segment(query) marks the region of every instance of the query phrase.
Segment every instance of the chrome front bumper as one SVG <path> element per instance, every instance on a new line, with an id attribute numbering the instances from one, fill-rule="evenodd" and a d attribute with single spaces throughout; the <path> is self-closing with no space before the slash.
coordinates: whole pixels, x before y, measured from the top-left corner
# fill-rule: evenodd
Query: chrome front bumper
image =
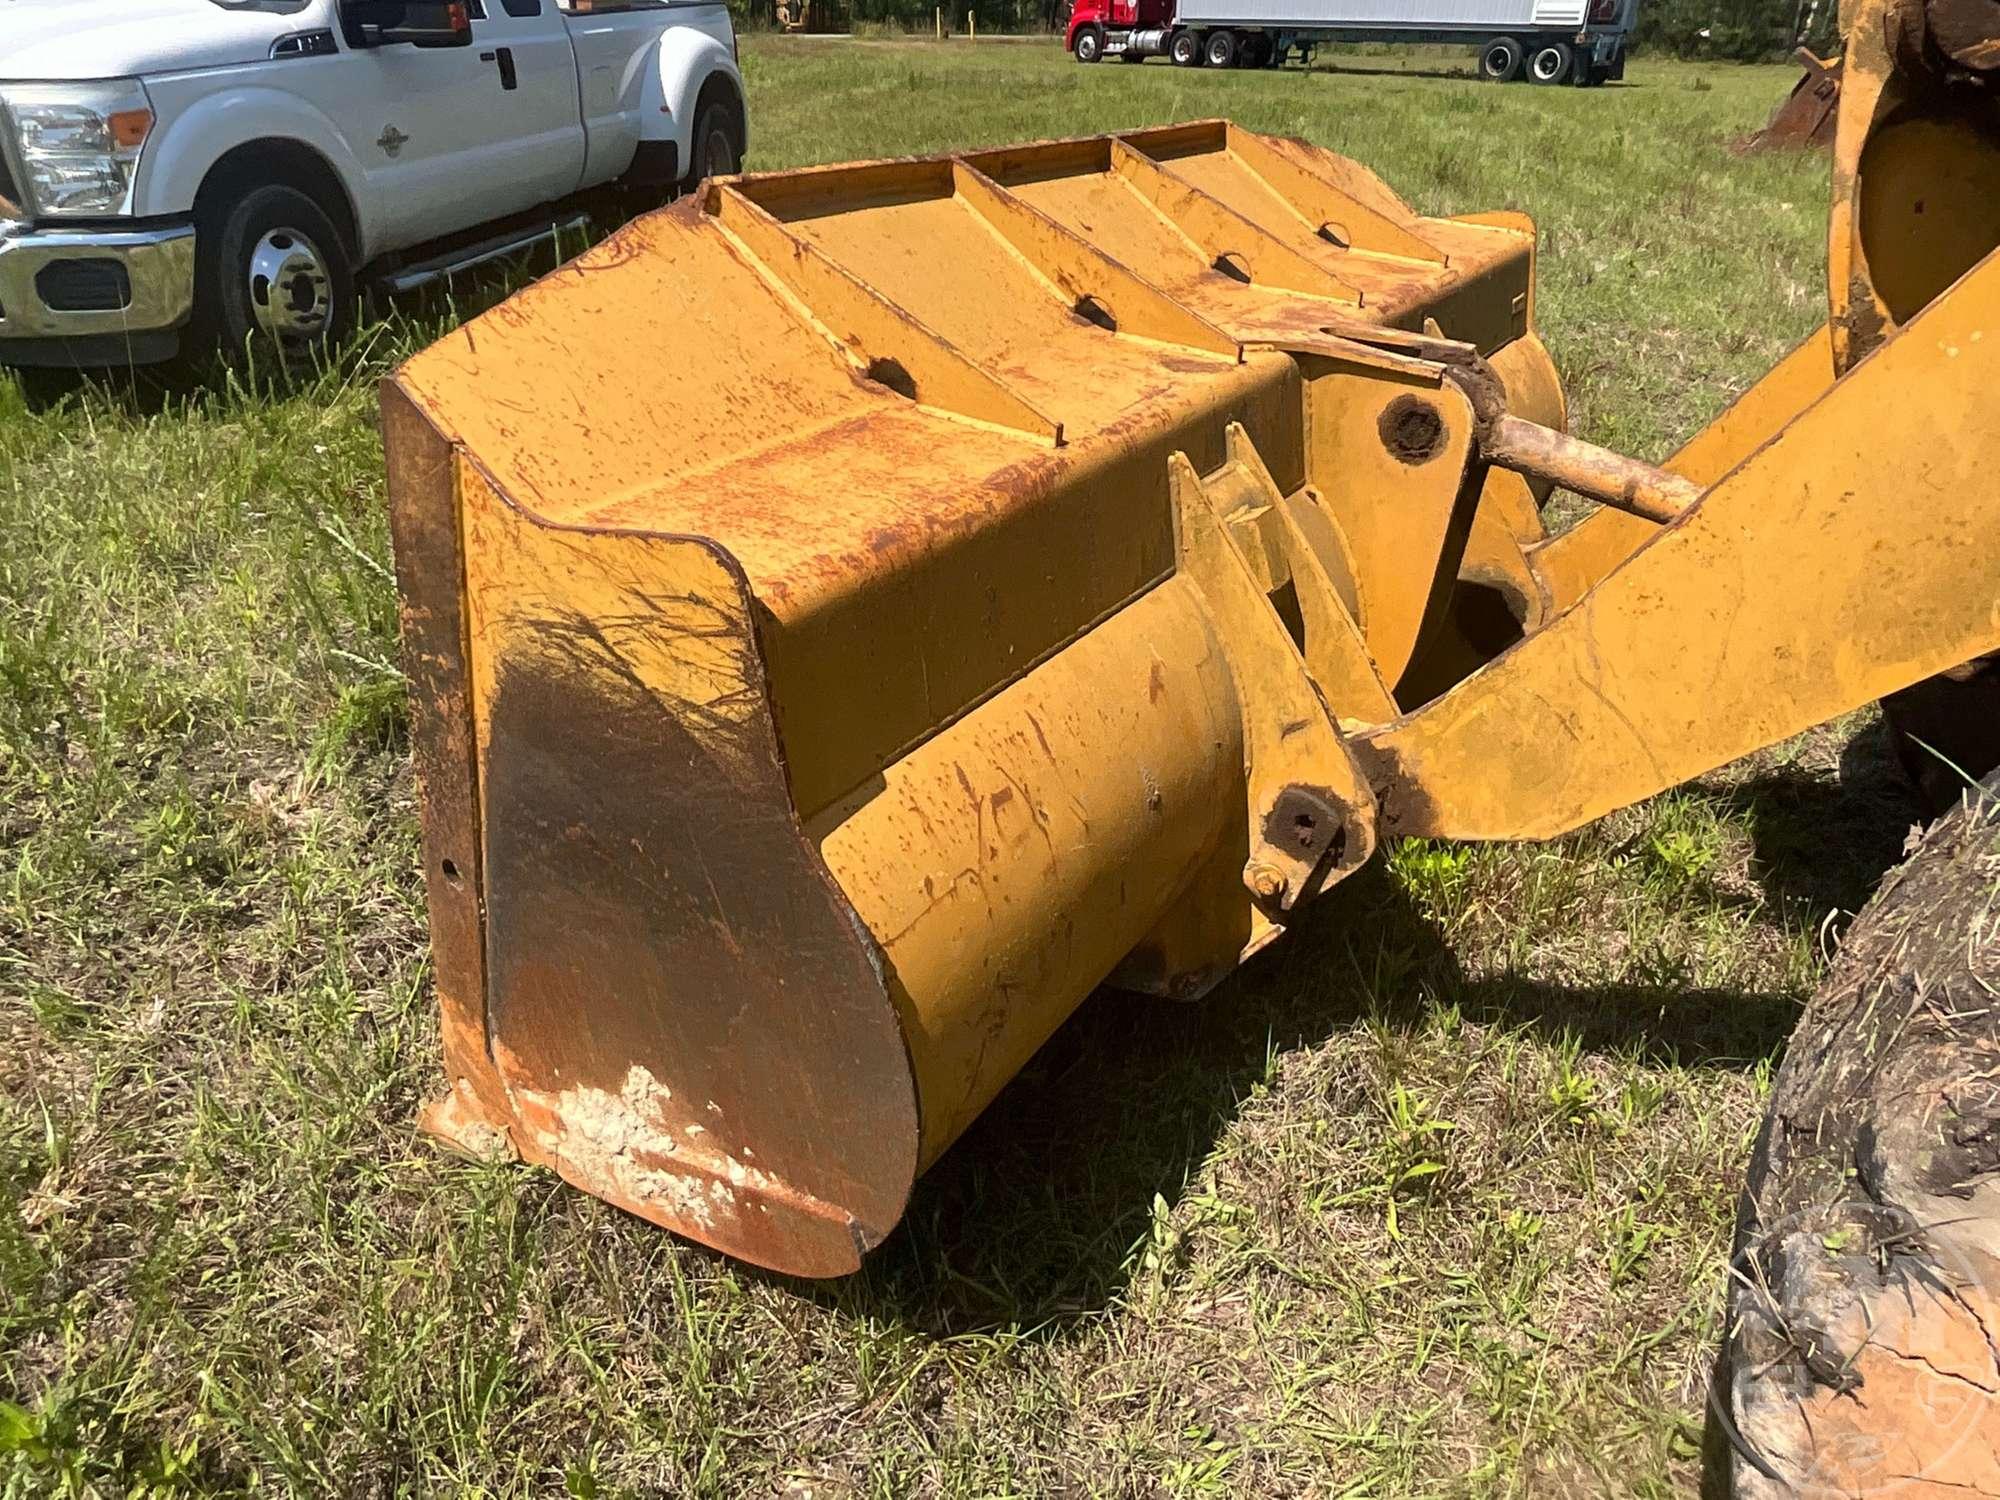
<path id="1" fill-rule="evenodd" d="M 187 322 L 193 310 L 195 275 L 195 231 L 189 226 L 129 230 L 38 230 L 19 225 L 0 225 L 0 361 L 4 361 L 8 340 L 84 338 L 161 332 L 176 329 Z M 116 294 L 89 298 L 93 305 L 80 311 L 49 305 L 55 284 L 48 277 L 78 275 L 74 262 L 100 262 L 98 276 L 108 270 Z M 112 266 L 124 268 L 121 281 Z"/>

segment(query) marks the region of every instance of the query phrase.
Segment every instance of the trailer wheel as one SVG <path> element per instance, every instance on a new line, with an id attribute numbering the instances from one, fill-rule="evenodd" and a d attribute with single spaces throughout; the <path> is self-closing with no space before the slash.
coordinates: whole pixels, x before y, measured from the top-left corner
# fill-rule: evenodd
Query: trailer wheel
<path id="1" fill-rule="evenodd" d="M 1519 74 L 1524 58 L 1524 52 L 1520 43 L 1511 37 L 1501 37 L 1490 41 L 1481 54 L 1479 66 L 1480 76 L 1489 81 L 1503 83 L 1511 81 Z"/>
<path id="2" fill-rule="evenodd" d="M 1083 28 L 1077 33 L 1074 43 L 1074 57 L 1080 63 L 1096 63 L 1102 59 L 1104 44 L 1104 34 L 1102 28 L 1093 24 Z"/>
<path id="3" fill-rule="evenodd" d="M 1169 44 L 1169 56 L 1174 64 L 1185 67 L 1196 67 L 1202 62 L 1203 53 L 1201 37 L 1195 32 L 1183 30 L 1175 33 Z"/>
<path id="4" fill-rule="evenodd" d="M 1237 60 L 1238 44 L 1234 33 L 1224 28 L 1208 33 L 1204 48 L 1204 58 L 1207 65 L 1219 68 L 1228 68 L 1234 66 Z"/>
<path id="5" fill-rule="evenodd" d="M 1244 39 L 1242 53 L 1242 65 L 1251 68 L 1262 68 L 1270 65 L 1273 50 L 1270 35 L 1263 33 L 1250 33 Z"/>
<path id="6" fill-rule="evenodd" d="M 1574 53 L 1568 44 L 1557 42 L 1538 47 L 1530 58 L 1528 66 L 1529 75 L 1535 83 L 1543 85 L 1559 85 L 1568 79 L 1574 64 Z"/>

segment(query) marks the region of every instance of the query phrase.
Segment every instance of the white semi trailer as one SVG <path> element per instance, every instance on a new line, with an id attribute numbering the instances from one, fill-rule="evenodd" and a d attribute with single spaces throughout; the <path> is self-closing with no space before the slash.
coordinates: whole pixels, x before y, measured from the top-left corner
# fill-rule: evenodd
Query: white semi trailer
<path id="1" fill-rule="evenodd" d="M 1479 47 L 1479 74 L 1496 82 L 1524 78 L 1538 83 L 1588 86 L 1623 77 L 1626 42 L 1635 25 L 1638 0 L 1075 0 L 1066 43 L 1080 63 L 1164 56 L 1183 66 L 1275 66 L 1296 55 L 1309 60 L 1318 45 L 1339 41 L 1462 43 Z"/>

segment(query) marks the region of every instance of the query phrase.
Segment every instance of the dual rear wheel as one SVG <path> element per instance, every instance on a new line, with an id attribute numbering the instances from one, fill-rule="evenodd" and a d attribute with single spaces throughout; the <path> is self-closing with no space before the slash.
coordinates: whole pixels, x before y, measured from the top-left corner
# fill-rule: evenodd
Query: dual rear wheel
<path id="1" fill-rule="evenodd" d="M 1278 56 L 1269 36 L 1260 32 L 1239 33 L 1224 29 L 1205 32 L 1185 30 L 1176 33 L 1168 43 L 1167 54 L 1174 64 L 1185 67 L 1204 65 L 1218 68 L 1243 67 L 1257 68 L 1272 65 Z"/>
<path id="2" fill-rule="evenodd" d="M 1598 73 L 1587 60 L 1580 64 L 1573 48 L 1567 43 L 1557 41 L 1537 43 L 1527 47 L 1513 37 L 1499 37 L 1488 42 L 1481 52 L 1478 71 L 1483 79 L 1495 82 L 1506 82 L 1522 76 L 1537 84 L 1554 86 L 1573 81 L 1581 85 L 1601 81 Z"/>

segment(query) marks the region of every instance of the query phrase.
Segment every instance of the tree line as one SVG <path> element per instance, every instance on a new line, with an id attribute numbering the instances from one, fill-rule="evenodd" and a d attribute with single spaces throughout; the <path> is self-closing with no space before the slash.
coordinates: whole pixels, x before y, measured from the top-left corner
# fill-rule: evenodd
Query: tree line
<path id="1" fill-rule="evenodd" d="M 1787 55 L 1798 46 L 1809 46 L 1823 57 L 1839 49 L 1837 0 L 1641 0 L 1634 49 L 1691 58 L 1760 61 Z"/>

